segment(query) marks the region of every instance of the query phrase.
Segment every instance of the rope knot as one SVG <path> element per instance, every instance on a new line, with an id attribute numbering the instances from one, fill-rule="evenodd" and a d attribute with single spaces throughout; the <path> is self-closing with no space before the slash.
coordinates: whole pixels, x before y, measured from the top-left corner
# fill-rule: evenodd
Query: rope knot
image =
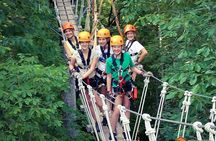
<path id="1" fill-rule="evenodd" d="M 205 131 L 202 129 L 202 123 L 197 121 L 193 123 L 193 128 L 194 130 L 199 132 L 202 133 Z"/>
<path id="2" fill-rule="evenodd" d="M 151 128 L 153 129 L 150 129 L 146 130 L 145 134 L 148 136 L 154 134 L 155 134 L 156 130 L 155 132 L 155 129 Z"/>
<path id="3" fill-rule="evenodd" d="M 209 122 L 207 123 L 206 123 L 204 128 L 205 128 L 206 131 L 212 134 L 216 134 L 216 131 L 211 127 L 215 127 L 214 123 Z"/>
<path id="4" fill-rule="evenodd" d="M 142 117 L 145 121 L 152 121 L 149 114 L 143 114 Z"/>
<path id="5" fill-rule="evenodd" d="M 216 96 L 215 95 L 212 99 L 212 102 L 216 102 Z"/>

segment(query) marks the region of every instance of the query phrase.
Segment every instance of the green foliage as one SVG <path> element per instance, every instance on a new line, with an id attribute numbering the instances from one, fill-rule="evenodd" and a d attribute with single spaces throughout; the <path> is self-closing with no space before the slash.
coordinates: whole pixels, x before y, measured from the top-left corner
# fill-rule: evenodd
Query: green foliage
<path id="1" fill-rule="evenodd" d="M 39 64 L 37 57 L 26 57 L 22 54 L 18 54 L 18 60 L 16 61 L 10 58 L 2 64 L 1 62 L 0 77 L 0 81 L 5 83 L 1 83 L 0 88 L 1 91 L 0 94 L 1 99 L 0 104 L 1 109 L 0 124 L 1 131 L 0 139 L 9 140 L 64 140 L 65 136 L 63 132 L 59 132 L 60 130 L 64 130 L 61 114 L 62 114 L 62 107 L 64 106 L 64 102 L 60 98 L 61 93 L 67 88 L 67 75 L 65 72 L 65 68 L 62 70 L 62 66 L 58 67 L 51 66 L 45 67 Z"/>
<path id="2" fill-rule="evenodd" d="M 39 140 L 40 141 L 57 141 L 78 140 L 84 137 L 86 141 L 91 139 L 90 135 L 82 131 L 75 137 L 69 137 L 68 130 L 65 126 L 65 113 L 69 111 L 75 114 L 79 120 L 83 120 L 83 123 L 77 121 L 76 125 L 76 120 L 68 125 L 73 129 L 81 129 L 85 123 L 85 117 L 68 107 L 62 100 L 62 96 L 69 88 L 69 77 L 61 49 L 59 48 L 60 37 L 52 31 L 49 27 L 51 25 L 57 29 L 58 27 L 55 17 L 54 9 L 48 1 L 40 0 L 18 0 L 14 1 L 10 0 L 2 0 L 0 7 L 0 88 L 0 140 L 9 141 Z"/>
<path id="3" fill-rule="evenodd" d="M 49 3 L 43 0 L 33 1 L 22 0 L 12 1 L 3 0 L 0 9 L 0 29 L 1 45 L 12 48 L 12 55 L 16 55 L 17 52 L 30 54 L 34 56 L 38 56 L 39 61 L 45 65 L 54 64 L 58 65 L 64 62 L 61 56 L 61 51 L 58 44 L 59 38 L 53 31 L 52 33 L 48 25 L 50 24 L 57 25 L 55 19 L 53 11 L 49 7 Z"/>
<path id="4" fill-rule="evenodd" d="M 161 78 L 165 81 L 182 89 L 191 91 L 194 93 L 211 97 L 215 95 L 215 93 L 216 55 L 215 49 L 216 43 L 216 21 L 215 14 L 216 10 L 215 1 L 200 0 L 194 1 L 188 1 L 184 0 L 172 1 L 165 0 L 161 1 L 155 1 L 147 0 L 143 1 L 139 0 L 131 0 L 127 1 L 119 1 L 119 9 L 121 9 L 121 23 L 123 27 L 126 23 L 131 23 L 136 25 L 138 29 L 138 40 L 143 43 L 149 52 L 149 56 L 144 60 L 145 69 L 153 72 L 157 77 Z M 206 123 L 208 118 L 210 107 L 211 109 L 211 101 L 212 100 L 195 96 L 192 99 L 192 103 L 190 110 L 188 122 L 193 122 L 197 120 Z M 183 97 L 183 93 L 170 88 L 167 97 L 163 117 L 175 120 L 180 120 L 180 109 Z M 177 127 L 166 123 L 162 123 L 162 128 L 160 138 L 160 140 L 174 140 L 175 136 L 173 131 L 176 131 Z M 188 139 L 191 139 L 195 136 L 193 131 L 190 127 L 186 135 Z M 154 98 L 150 99 L 149 103 L 155 103 Z M 151 116 L 155 114 L 155 111 L 150 111 Z M 150 88 L 150 93 L 156 90 Z M 161 39 L 161 43 L 160 45 L 159 39 Z M 159 88 L 156 92 L 160 92 Z"/>

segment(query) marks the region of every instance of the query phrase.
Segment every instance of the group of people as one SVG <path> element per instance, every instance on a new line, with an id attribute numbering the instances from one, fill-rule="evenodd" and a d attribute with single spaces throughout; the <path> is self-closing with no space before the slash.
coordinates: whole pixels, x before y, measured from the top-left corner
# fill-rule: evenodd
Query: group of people
<path id="1" fill-rule="evenodd" d="M 67 39 L 64 44 L 65 51 L 69 62 L 69 67 L 70 71 L 74 72 L 75 71 L 80 73 L 84 82 L 92 86 L 96 90 L 94 93 L 96 99 L 96 103 L 101 110 L 102 108 L 102 103 L 96 91 L 98 91 L 102 94 L 106 95 L 110 95 L 115 98 L 114 100 L 115 104 L 112 109 L 112 112 L 110 120 L 112 129 L 116 140 L 116 126 L 119 118 L 120 112 L 116 105 L 124 105 L 128 109 L 130 109 L 130 100 L 132 96 L 133 83 L 135 80 L 137 74 L 143 74 L 144 72 L 137 67 L 143 60 L 148 53 L 146 49 L 136 40 L 136 26 L 129 24 L 124 27 L 124 32 L 126 40 L 126 43 L 121 35 L 117 35 L 111 36 L 110 31 L 105 28 L 98 30 L 97 35 L 97 40 L 98 44 L 95 48 L 91 46 L 91 35 L 88 31 L 83 31 L 78 34 L 78 39 L 74 34 L 74 26 L 69 22 L 65 22 L 62 26 L 63 31 Z M 96 122 L 95 113 L 91 105 L 92 105 L 89 99 L 89 96 L 87 95 L 92 115 Z M 129 119 L 130 115 L 129 112 L 126 112 L 126 115 Z"/>

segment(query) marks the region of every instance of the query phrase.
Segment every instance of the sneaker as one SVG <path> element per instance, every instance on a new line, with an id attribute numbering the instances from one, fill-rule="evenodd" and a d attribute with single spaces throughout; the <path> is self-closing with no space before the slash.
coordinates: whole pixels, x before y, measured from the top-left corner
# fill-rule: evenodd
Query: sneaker
<path id="1" fill-rule="evenodd" d="M 123 132 L 122 133 L 124 140 L 126 140 L 126 134 L 127 133 Z"/>
<path id="2" fill-rule="evenodd" d="M 107 126 L 108 124 L 105 116 L 103 116 L 102 124 L 103 126 Z"/>
<path id="3" fill-rule="evenodd" d="M 113 133 L 115 141 L 117 141 L 117 137 L 116 139 L 117 134 L 115 133 Z M 109 141 L 112 141 L 112 138 L 110 133 L 109 136 Z"/>
<path id="4" fill-rule="evenodd" d="M 97 121 L 95 124 L 96 131 L 99 132 L 100 132 L 100 131 Z"/>

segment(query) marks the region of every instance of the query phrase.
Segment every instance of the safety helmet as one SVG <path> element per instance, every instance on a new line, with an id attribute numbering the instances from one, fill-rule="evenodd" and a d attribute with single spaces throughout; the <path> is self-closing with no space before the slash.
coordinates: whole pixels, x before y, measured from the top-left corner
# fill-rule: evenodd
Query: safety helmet
<path id="1" fill-rule="evenodd" d="M 100 29 L 97 33 L 97 37 L 105 38 L 109 38 L 110 36 L 110 31 L 108 29 L 104 28 Z"/>
<path id="2" fill-rule="evenodd" d="M 86 31 L 83 31 L 79 33 L 78 38 L 79 42 L 90 42 L 90 33 Z"/>
<path id="3" fill-rule="evenodd" d="M 74 30 L 74 26 L 69 22 L 65 22 L 62 26 L 63 31 L 67 29 L 71 29 Z"/>
<path id="4" fill-rule="evenodd" d="M 136 27 L 134 25 L 128 24 L 124 27 L 124 34 L 125 34 L 129 31 L 137 32 L 136 31 Z"/>
<path id="5" fill-rule="evenodd" d="M 123 45 L 124 43 L 123 37 L 119 35 L 114 35 L 116 36 L 112 36 L 110 41 L 110 45 L 113 46 L 118 45 L 116 46 L 120 45 Z"/>

